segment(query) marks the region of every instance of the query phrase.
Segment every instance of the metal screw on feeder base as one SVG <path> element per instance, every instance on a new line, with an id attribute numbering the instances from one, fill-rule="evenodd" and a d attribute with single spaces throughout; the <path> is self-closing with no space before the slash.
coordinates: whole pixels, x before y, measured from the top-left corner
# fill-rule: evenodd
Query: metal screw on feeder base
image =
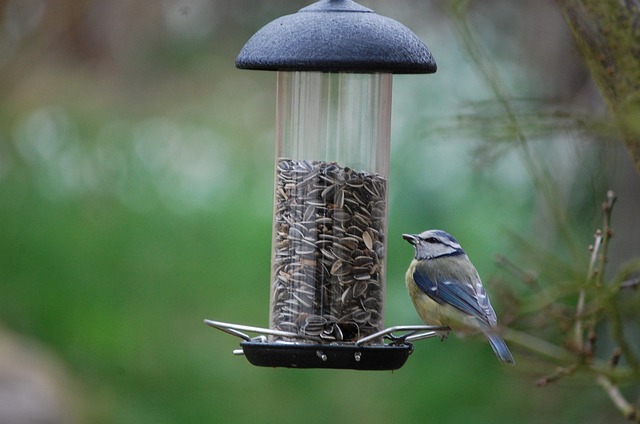
<path id="1" fill-rule="evenodd" d="M 436 72 L 436 64 L 429 50 L 413 32 L 393 19 L 381 16 L 351 0 L 321 0 L 292 14 L 276 19 L 255 33 L 242 49 L 236 61 L 237 68 L 277 71 L 276 152 L 270 302 L 270 328 L 258 332 L 265 335 L 260 340 L 250 339 L 234 324 L 210 325 L 242 338 L 241 349 L 252 364 L 266 366 L 369 369 L 396 369 L 403 365 L 413 347 L 408 341 L 415 333 L 401 338 L 393 336 L 391 344 L 384 344 L 384 338 L 391 338 L 384 328 L 384 309 L 386 278 L 386 253 L 392 74 L 418 74 Z"/>

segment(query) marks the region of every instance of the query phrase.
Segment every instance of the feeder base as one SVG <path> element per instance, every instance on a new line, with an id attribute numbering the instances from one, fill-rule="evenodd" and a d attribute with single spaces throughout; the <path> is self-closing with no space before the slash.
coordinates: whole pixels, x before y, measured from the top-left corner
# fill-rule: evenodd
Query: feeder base
<path id="1" fill-rule="evenodd" d="M 369 346 L 341 345 L 330 345 L 276 342 L 277 343 L 269 343 L 262 341 L 245 341 L 240 343 L 244 354 L 250 363 L 256 366 L 269 367 L 304 368 L 346 369 L 363 370 L 396 370 L 403 366 L 413 350 L 413 345 L 409 344 Z"/>

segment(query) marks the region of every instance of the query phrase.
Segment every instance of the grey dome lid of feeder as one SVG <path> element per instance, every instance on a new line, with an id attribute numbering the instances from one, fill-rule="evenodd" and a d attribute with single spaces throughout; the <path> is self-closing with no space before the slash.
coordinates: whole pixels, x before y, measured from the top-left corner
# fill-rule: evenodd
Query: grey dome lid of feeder
<path id="1" fill-rule="evenodd" d="M 237 57 L 236 66 L 242 69 L 286 71 L 309 71 L 366 73 L 383 72 L 403 74 L 435 73 L 437 68 L 431 53 L 425 44 L 408 28 L 395 20 L 379 15 L 351 0 L 321 0 L 292 14 L 281 17 L 267 24 L 250 38 Z"/>

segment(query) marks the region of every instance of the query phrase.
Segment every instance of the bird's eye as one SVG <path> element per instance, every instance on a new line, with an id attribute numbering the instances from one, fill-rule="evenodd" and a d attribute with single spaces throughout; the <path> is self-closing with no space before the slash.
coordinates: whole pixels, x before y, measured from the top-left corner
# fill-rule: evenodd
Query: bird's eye
<path id="1" fill-rule="evenodd" d="M 425 240 L 425 241 L 429 243 L 438 243 L 438 242 L 437 238 L 433 237 L 430 237 Z"/>

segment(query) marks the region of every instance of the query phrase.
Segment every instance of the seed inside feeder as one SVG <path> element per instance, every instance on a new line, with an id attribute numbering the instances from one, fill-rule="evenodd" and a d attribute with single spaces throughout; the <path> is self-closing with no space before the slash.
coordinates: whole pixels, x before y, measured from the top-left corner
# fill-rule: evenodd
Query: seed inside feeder
<path id="1" fill-rule="evenodd" d="M 272 282 L 271 295 L 271 325 L 274 329 L 306 335 L 318 337 L 325 342 L 352 342 L 381 330 L 384 300 L 384 251 L 386 196 L 386 179 L 379 175 L 351 169 L 332 162 L 282 159 L 278 162 L 276 177 Z M 276 341 L 301 341 L 277 336 Z"/>

